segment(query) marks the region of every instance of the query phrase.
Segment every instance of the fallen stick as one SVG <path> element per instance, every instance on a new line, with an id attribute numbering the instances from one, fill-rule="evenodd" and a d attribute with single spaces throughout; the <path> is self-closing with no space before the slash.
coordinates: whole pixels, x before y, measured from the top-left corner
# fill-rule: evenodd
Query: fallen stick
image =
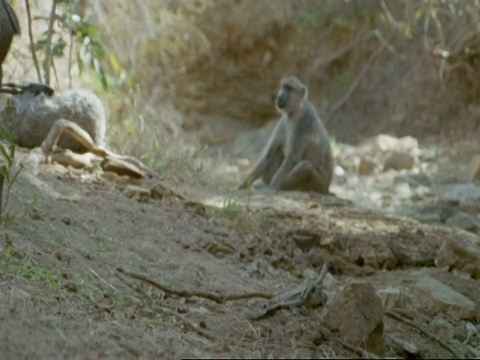
<path id="1" fill-rule="evenodd" d="M 228 301 L 243 300 L 241 299 L 255 298 L 272 299 L 274 296 L 270 294 L 261 293 L 257 292 L 241 294 L 228 295 L 224 295 L 198 291 L 176 290 L 172 289 L 167 286 L 156 281 L 144 275 L 131 272 L 119 267 L 116 268 L 117 271 L 126 275 L 149 284 L 162 291 L 168 294 L 174 295 L 182 297 L 198 297 L 213 301 L 220 304 L 224 303 Z"/>
<path id="2" fill-rule="evenodd" d="M 436 342 L 454 355 L 454 358 L 462 358 L 461 354 L 457 353 L 457 351 L 453 348 L 440 339 L 432 333 L 423 327 L 393 311 L 389 310 L 384 310 L 384 314 L 396 320 L 404 323 L 418 330 L 424 335 L 431 340 Z"/>
<path id="3" fill-rule="evenodd" d="M 256 315 L 252 317 L 252 320 L 258 320 L 274 313 L 278 310 L 284 308 L 289 308 L 299 306 L 304 304 L 307 300 L 313 289 L 318 288 L 323 281 L 328 271 L 329 264 L 326 261 L 323 266 L 320 274 L 318 278 L 312 283 L 298 293 L 293 295 L 294 296 L 299 294 L 301 298 L 297 299 L 283 300 L 266 307 L 263 309 Z"/>

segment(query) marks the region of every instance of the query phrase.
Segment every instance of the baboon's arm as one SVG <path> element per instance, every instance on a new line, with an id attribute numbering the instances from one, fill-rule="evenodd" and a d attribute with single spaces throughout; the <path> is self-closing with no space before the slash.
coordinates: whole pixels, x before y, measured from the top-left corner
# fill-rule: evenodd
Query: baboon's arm
<path id="1" fill-rule="evenodd" d="M 248 187 L 251 183 L 260 177 L 264 174 L 276 151 L 278 147 L 282 145 L 282 141 L 284 128 L 283 118 L 276 125 L 272 134 L 263 150 L 259 161 L 256 166 L 244 180 L 238 188 L 241 189 Z"/>

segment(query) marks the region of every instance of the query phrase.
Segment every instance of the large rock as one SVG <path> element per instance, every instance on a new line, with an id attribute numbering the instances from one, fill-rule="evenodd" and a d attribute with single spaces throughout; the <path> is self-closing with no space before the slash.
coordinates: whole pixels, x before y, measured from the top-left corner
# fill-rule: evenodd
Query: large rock
<path id="1" fill-rule="evenodd" d="M 457 321 L 461 319 L 471 319 L 475 318 L 476 312 L 476 306 L 474 302 L 455 290 L 439 281 L 426 275 L 416 282 L 415 287 L 420 296 L 421 306 L 425 312 L 434 315 L 441 313 L 448 315 Z"/>
<path id="2" fill-rule="evenodd" d="M 331 331 L 342 339 L 356 346 L 359 346 L 371 352 L 381 355 L 385 353 L 385 344 L 383 331 L 384 327 L 383 320 L 383 311 L 382 302 L 372 285 L 365 283 L 354 283 L 346 286 L 334 299 L 323 319 L 325 324 Z"/>
<path id="3" fill-rule="evenodd" d="M 480 279 L 480 246 L 474 241 L 465 236 L 457 236 L 455 239 L 449 238 L 445 240 L 436 255 L 435 261 L 435 265 L 439 267 L 443 267 L 447 266 L 450 270 L 456 269 L 469 274 L 474 279 Z"/>

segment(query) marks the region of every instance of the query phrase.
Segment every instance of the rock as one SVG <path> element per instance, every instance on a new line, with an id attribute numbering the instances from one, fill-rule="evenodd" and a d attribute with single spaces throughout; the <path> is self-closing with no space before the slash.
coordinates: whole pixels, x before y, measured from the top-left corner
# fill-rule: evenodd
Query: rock
<path id="1" fill-rule="evenodd" d="M 378 291 L 378 294 L 382 302 L 383 308 L 387 309 L 396 308 L 405 308 L 407 304 L 407 298 L 401 289 L 397 287 L 388 287 Z"/>
<path id="2" fill-rule="evenodd" d="M 425 276 L 415 283 L 415 287 L 421 299 L 421 306 L 425 312 L 433 315 L 441 313 L 448 315 L 457 321 L 461 319 L 471 319 L 475 318 L 476 312 L 476 306 L 474 302 L 463 295 L 457 292 L 450 287 L 431 277 Z"/>
<path id="3" fill-rule="evenodd" d="M 464 236 L 457 236 L 455 239 L 450 238 L 444 241 L 437 253 L 434 262 L 437 267 L 442 267 L 446 266 L 451 270 L 456 269 L 469 274 L 474 279 L 480 279 L 480 248 L 478 244 Z"/>
<path id="4" fill-rule="evenodd" d="M 406 182 L 410 184 L 410 186 L 415 187 L 420 187 L 420 186 L 428 188 L 432 186 L 432 183 L 430 179 L 426 174 L 422 173 L 412 174 L 413 173 L 410 173 L 406 174 L 400 174 L 395 176 L 394 179 L 394 183 L 401 183 Z"/>
<path id="5" fill-rule="evenodd" d="M 455 205 L 460 204 L 480 204 L 480 187 L 470 183 L 466 183 L 452 186 L 451 188 L 444 192 L 444 194 L 440 197 L 445 201 Z"/>
<path id="6" fill-rule="evenodd" d="M 151 197 L 151 191 L 148 189 L 139 186 L 133 185 L 128 185 L 125 191 L 126 196 L 131 199 L 139 201 L 144 201 L 149 198 Z"/>
<path id="7" fill-rule="evenodd" d="M 397 238 L 393 237 L 389 239 L 387 244 L 397 261 L 397 266 L 401 265 L 416 266 L 434 266 L 435 253 L 441 245 L 436 243 L 434 239 L 423 238 L 422 241 L 414 240 L 414 238 Z"/>
<path id="8" fill-rule="evenodd" d="M 430 323 L 430 325 L 433 329 L 435 334 L 444 341 L 447 342 L 451 341 L 454 337 L 454 329 L 453 325 L 449 322 L 441 315 L 437 315 Z"/>
<path id="9" fill-rule="evenodd" d="M 366 158 L 361 158 L 359 163 L 358 170 L 358 174 L 361 175 L 367 175 L 373 173 L 377 165 L 373 160 Z"/>
<path id="10" fill-rule="evenodd" d="M 410 342 L 403 342 L 403 344 L 402 345 L 404 350 L 407 354 L 414 355 L 418 354 L 418 348 L 414 343 Z"/>
<path id="11" fill-rule="evenodd" d="M 345 169 L 341 166 L 337 164 L 336 164 L 334 168 L 334 175 L 336 176 L 340 176 L 342 177 L 346 175 L 346 173 Z"/>
<path id="12" fill-rule="evenodd" d="M 476 233 L 474 232 L 480 231 L 480 222 L 474 217 L 462 212 L 459 212 L 447 219 L 446 224 L 450 226 L 454 226 L 469 231 Z"/>
<path id="13" fill-rule="evenodd" d="M 430 162 L 435 161 L 438 157 L 438 150 L 436 149 L 424 149 L 420 152 L 419 157 L 422 162 Z"/>
<path id="14" fill-rule="evenodd" d="M 335 334 L 352 345 L 359 346 L 369 351 L 383 356 L 385 352 L 385 343 L 383 331 L 384 327 L 383 320 L 383 309 L 380 297 L 377 295 L 373 286 L 366 283 L 354 283 L 346 286 L 334 299 L 323 319 L 325 325 Z"/>
<path id="15" fill-rule="evenodd" d="M 406 153 L 399 153 L 397 152 L 392 154 L 385 160 L 384 165 L 384 170 L 390 170 L 388 169 L 399 170 L 408 170 L 413 168 L 415 163 L 415 158 L 412 156 Z"/>
<path id="16" fill-rule="evenodd" d="M 440 221 L 445 223 L 447 220 L 454 216 L 459 212 L 458 208 L 455 207 L 447 203 L 439 203 L 438 206 L 440 210 L 439 214 L 440 218 Z"/>
<path id="17" fill-rule="evenodd" d="M 418 151 L 418 140 L 410 136 L 406 136 L 401 138 L 397 138 L 389 135 L 382 134 L 362 142 L 359 148 L 362 153 L 368 153 L 372 155 L 378 154 L 380 152 L 387 152 L 396 151 L 408 153 Z"/>
<path id="18" fill-rule="evenodd" d="M 478 181 L 480 181 L 480 154 L 474 156 L 470 163 L 468 171 L 469 180 L 473 182 Z"/>
<path id="19" fill-rule="evenodd" d="M 405 182 L 405 183 L 394 184 L 394 189 L 393 189 L 395 194 L 397 198 L 403 199 L 407 199 L 411 197 L 413 193 L 409 184 Z"/>

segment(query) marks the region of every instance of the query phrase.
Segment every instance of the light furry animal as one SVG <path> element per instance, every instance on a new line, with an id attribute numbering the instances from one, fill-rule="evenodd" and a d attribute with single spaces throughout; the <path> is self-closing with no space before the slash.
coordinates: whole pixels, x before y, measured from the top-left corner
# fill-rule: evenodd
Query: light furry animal
<path id="1" fill-rule="evenodd" d="M 5 90 L 5 87 L 13 84 L 5 84 L 2 90 L 15 94 L 0 114 L 2 121 L 1 128 L 4 133 L 13 135 L 13 141 L 19 146 L 29 148 L 39 147 L 47 138 L 54 126 L 67 130 L 61 132 L 55 144 L 59 147 L 81 153 L 88 151 L 90 146 L 85 144 L 81 136 L 76 136 L 75 131 L 79 129 L 80 135 L 87 133 L 95 145 L 103 146 L 105 142 L 107 122 L 104 108 L 99 98 L 90 91 L 78 89 L 55 93 L 48 87 L 42 84 L 27 83 L 23 85 L 17 85 L 14 91 Z"/>
<path id="2" fill-rule="evenodd" d="M 328 134 L 315 108 L 308 100 L 308 87 L 296 77 L 292 76 L 283 79 L 275 101 L 276 108 L 282 115 L 264 149 L 256 166 L 240 185 L 240 189 L 245 188 L 252 184 L 256 188 L 268 187 L 277 190 L 291 190 L 312 191 L 324 194 L 329 193 L 329 188 L 332 180 L 334 163 Z"/>

